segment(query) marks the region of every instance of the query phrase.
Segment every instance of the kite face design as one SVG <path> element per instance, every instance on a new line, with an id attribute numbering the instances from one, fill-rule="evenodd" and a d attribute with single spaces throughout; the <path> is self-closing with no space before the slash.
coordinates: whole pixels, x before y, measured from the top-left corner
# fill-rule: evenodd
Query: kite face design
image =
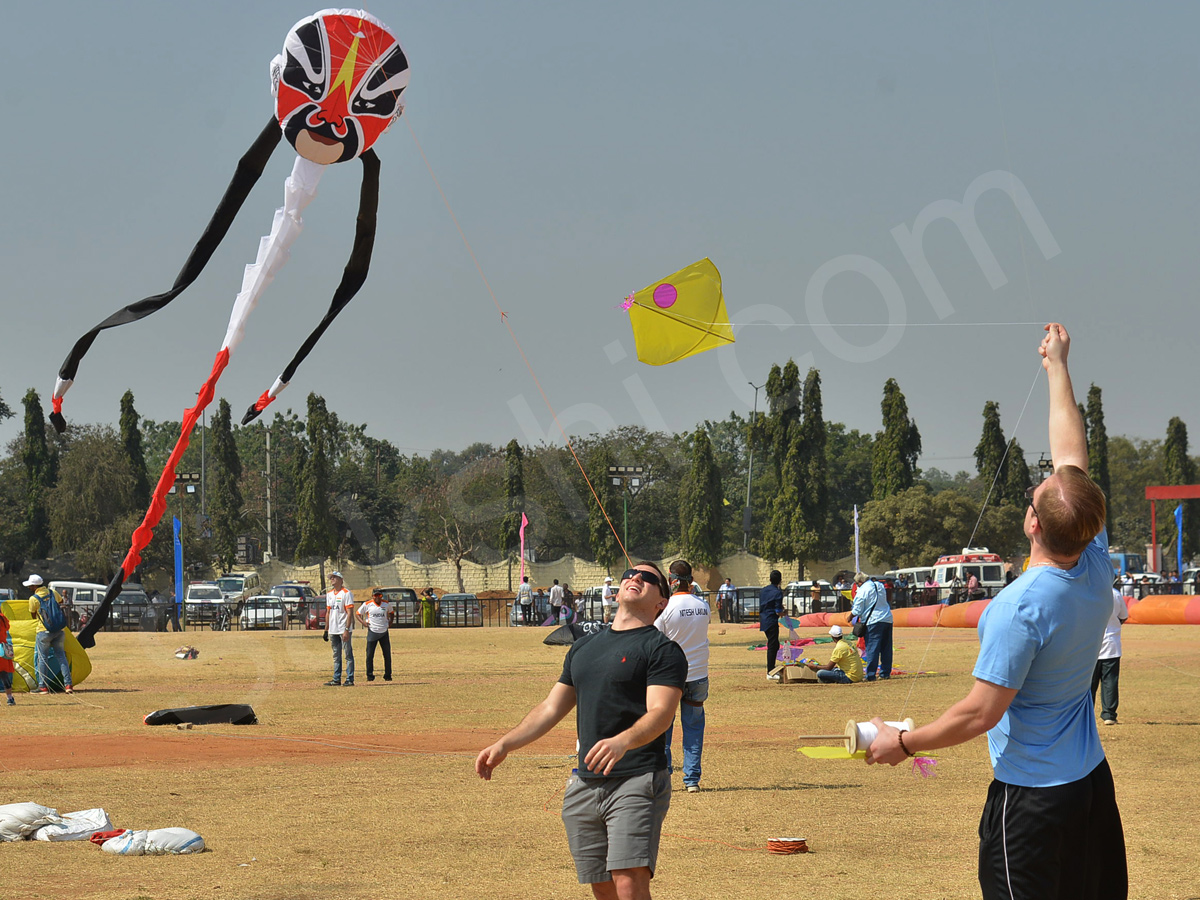
<path id="1" fill-rule="evenodd" d="M 301 157 L 322 165 L 352 160 L 371 147 L 402 110 L 401 95 L 409 81 L 408 61 L 398 42 L 381 22 L 366 13 L 348 14 L 344 11 L 325 10 L 298 22 L 286 36 L 283 52 L 271 65 L 273 91 L 276 99 L 276 115 L 286 138 Z"/>

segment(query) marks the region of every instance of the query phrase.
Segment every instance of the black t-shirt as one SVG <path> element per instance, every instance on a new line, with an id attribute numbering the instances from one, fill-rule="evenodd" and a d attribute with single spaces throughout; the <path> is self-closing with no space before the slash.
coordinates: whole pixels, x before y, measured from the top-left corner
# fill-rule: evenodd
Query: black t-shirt
<path id="1" fill-rule="evenodd" d="M 584 759 L 596 742 L 626 730 L 647 712 L 646 691 L 648 685 L 660 685 L 684 689 L 688 670 L 687 658 L 679 646 L 651 625 L 627 630 L 605 629 L 577 640 L 567 653 L 560 682 L 575 688 L 577 701 L 577 732 L 579 740 L 579 770 L 581 775 L 600 776 L 585 767 Z M 623 777 L 666 769 L 665 736 L 660 735 L 647 744 L 628 751 L 608 777 Z"/>

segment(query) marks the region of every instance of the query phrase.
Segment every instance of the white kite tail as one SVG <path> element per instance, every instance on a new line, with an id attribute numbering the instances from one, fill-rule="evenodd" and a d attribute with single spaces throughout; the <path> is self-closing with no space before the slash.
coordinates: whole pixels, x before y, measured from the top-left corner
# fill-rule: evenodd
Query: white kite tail
<path id="1" fill-rule="evenodd" d="M 326 167 L 297 156 L 291 174 L 285 181 L 285 194 L 284 205 L 276 210 L 270 233 L 261 238 L 255 262 L 245 267 L 241 290 L 235 299 L 222 349 L 228 349 L 231 354 L 242 340 L 247 319 L 253 311 L 260 297 L 290 256 L 289 249 L 303 228 L 302 212 L 315 196 L 320 179 Z"/>

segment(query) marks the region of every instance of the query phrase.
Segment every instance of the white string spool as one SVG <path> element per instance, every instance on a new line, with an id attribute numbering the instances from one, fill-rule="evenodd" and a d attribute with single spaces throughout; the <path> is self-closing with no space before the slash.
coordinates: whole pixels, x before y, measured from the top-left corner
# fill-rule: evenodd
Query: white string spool
<path id="1" fill-rule="evenodd" d="M 874 741 L 878 734 L 878 728 L 871 722 L 865 722 L 857 723 L 852 719 L 847 722 L 845 737 L 848 752 L 852 755 L 861 749 L 865 750 Z M 908 718 L 901 721 L 885 722 L 885 724 L 900 731 L 910 731 L 915 727 L 912 719 Z"/>

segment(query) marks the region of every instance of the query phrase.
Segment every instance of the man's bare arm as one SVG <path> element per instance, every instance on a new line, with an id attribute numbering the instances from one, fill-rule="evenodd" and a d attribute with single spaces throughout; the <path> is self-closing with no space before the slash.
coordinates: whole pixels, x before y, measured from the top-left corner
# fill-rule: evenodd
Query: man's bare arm
<path id="1" fill-rule="evenodd" d="M 1046 335 L 1039 347 L 1049 384 L 1049 439 L 1051 455 L 1055 468 L 1066 465 L 1073 465 L 1087 472 L 1089 467 L 1085 426 L 1077 405 L 1067 363 L 1071 339 L 1060 323 L 1050 323 L 1045 326 Z"/>
<path id="2" fill-rule="evenodd" d="M 513 729 L 498 741 L 481 751 L 476 760 L 475 768 L 479 777 L 489 780 L 496 767 L 513 751 L 529 744 L 544 735 L 567 715 L 576 706 L 576 693 L 573 687 L 558 682 L 554 685 L 546 699 L 531 710 L 517 727 Z"/>
<path id="3" fill-rule="evenodd" d="M 627 751 L 645 745 L 666 731 L 674 719 L 682 693 L 681 689 L 667 686 L 651 685 L 647 687 L 647 712 L 629 728 L 613 737 L 600 740 L 593 745 L 584 760 L 585 765 L 592 771 L 608 775 Z"/>
<path id="4" fill-rule="evenodd" d="M 976 678 L 975 684 L 967 696 L 952 706 L 936 720 L 928 725 L 904 733 L 903 748 L 900 743 L 900 732 L 877 718 L 872 720 L 879 730 L 878 736 L 867 751 L 866 760 L 868 764 L 881 763 L 895 765 L 907 758 L 906 750 L 912 754 L 961 744 L 983 734 L 998 723 L 1016 695 L 1017 689 L 1005 688 Z"/>

